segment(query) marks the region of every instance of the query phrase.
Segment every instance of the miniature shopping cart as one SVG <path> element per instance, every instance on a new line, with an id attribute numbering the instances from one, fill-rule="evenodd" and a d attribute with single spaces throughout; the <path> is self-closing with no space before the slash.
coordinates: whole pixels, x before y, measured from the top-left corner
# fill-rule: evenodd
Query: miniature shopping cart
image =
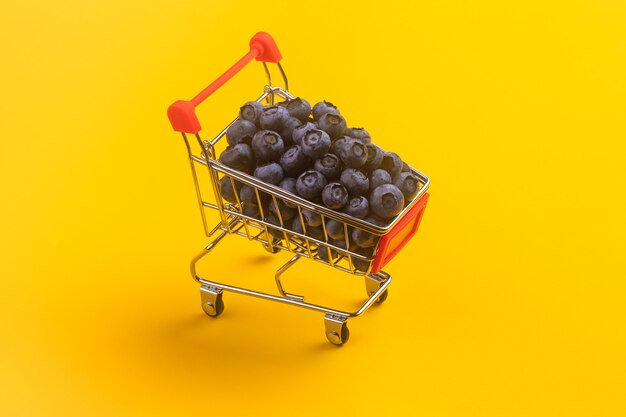
<path id="1" fill-rule="evenodd" d="M 377 226 L 304 199 L 273 185 L 263 182 L 249 174 L 231 168 L 218 161 L 217 147 L 223 145 L 227 126 L 214 139 L 206 140 L 199 135 L 201 127 L 194 109 L 253 59 L 263 63 L 268 79 L 268 84 L 257 101 L 266 101 L 273 104 L 276 100 L 286 100 L 295 98 L 288 92 L 288 81 L 280 62 L 282 57 L 272 37 L 266 33 L 260 32 L 251 39 L 249 52 L 222 75 L 190 101 L 177 101 L 168 108 L 168 117 L 175 131 L 181 132 L 186 146 L 205 233 L 214 239 L 191 261 L 191 274 L 200 285 L 202 308 L 207 315 L 217 318 L 224 310 L 223 291 L 229 291 L 301 307 L 324 313 L 326 336 L 333 344 L 342 345 L 349 339 L 349 331 L 345 322 L 350 318 L 359 316 L 375 302 L 383 302 L 387 297 L 391 276 L 380 269 L 398 253 L 417 231 L 428 200 L 429 179 L 417 170 L 409 168 L 419 181 L 419 193 L 387 226 Z M 208 254 L 228 234 L 239 235 L 258 242 L 270 253 L 288 251 L 294 255 L 274 274 L 278 295 L 270 294 L 216 282 L 199 276 L 196 271 L 196 263 Z M 301 258 L 307 258 L 353 275 L 364 277 L 368 298 L 357 311 L 348 312 L 306 302 L 303 296 L 286 292 L 281 282 L 281 275 Z M 277 209 L 278 223 L 265 221 L 262 198 L 269 198 L 277 208 L 280 202 L 296 208 L 302 224 L 302 231 L 292 231 Z M 261 213 L 255 216 L 247 214 L 235 191 L 235 202 L 225 200 L 220 187 L 227 180 L 234 189 L 244 184 L 253 188 Z M 348 237 L 355 228 L 379 236 L 378 243 L 370 255 L 358 250 Z M 321 216 L 324 235 L 314 237 L 307 233 L 302 210 L 309 210 Z M 335 220 L 344 227 L 345 247 L 329 238 L 325 225 L 328 220 Z M 276 63 L 284 81 L 284 88 L 273 86 L 267 62 Z M 218 212 L 221 221 L 211 229 L 208 224 L 207 213 L 210 209 Z M 208 193 L 199 178 L 207 174 L 213 193 Z"/>

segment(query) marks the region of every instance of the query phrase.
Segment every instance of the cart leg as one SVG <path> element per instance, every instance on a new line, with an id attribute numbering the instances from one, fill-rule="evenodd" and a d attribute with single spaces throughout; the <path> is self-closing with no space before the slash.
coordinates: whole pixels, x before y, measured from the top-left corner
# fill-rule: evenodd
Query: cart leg
<path id="1" fill-rule="evenodd" d="M 292 299 L 300 301 L 304 301 L 304 296 L 289 293 L 285 291 L 282 284 L 281 279 L 282 274 L 291 267 L 294 263 L 300 259 L 300 255 L 298 253 L 277 270 L 275 274 L 275 280 L 279 293 L 283 296 Z"/>
<path id="2" fill-rule="evenodd" d="M 325 323 L 325 327 L 326 335 L 327 339 L 332 343 L 336 345 L 343 345 L 348 341 L 350 334 L 349 330 L 347 326 L 347 318 L 341 316 L 330 314 L 326 314 L 324 319 Z"/>
<path id="3" fill-rule="evenodd" d="M 201 305 L 203 310 L 208 316 L 215 317 L 219 316 L 223 312 L 224 308 L 224 303 L 222 297 L 223 294 L 222 289 L 215 287 L 210 287 L 203 284 L 200 289 L 201 301 Z"/>
<path id="4" fill-rule="evenodd" d="M 368 297 L 371 297 L 383 284 L 386 281 L 390 278 L 389 274 L 382 271 L 377 274 L 373 275 L 369 275 L 365 277 L 366 291 Z M 388 295 L 388 290 L 385 290 L 378 298 L 376 301 L 378 303 L 382 303 L 387 299 Z"/>

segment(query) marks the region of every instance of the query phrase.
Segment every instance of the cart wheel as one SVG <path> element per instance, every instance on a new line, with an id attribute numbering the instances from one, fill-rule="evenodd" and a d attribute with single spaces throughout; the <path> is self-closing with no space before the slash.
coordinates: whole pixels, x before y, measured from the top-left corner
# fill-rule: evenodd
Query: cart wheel
<path id="1" fill-rule="evenodd" d="M 376 301 L 379 304 L 383 303 L 388 297 L 388 290 L 384 290 Z"/>
<path id="2" fill-rule="evenodd" d="M 332 331 L 326 334 L 327 339 L 332 343 L 339 346 L 345 344 L 349 340 L 350 334 L 349 327 L 348 329 L 347 324 L 344 323 L 341 327 L 340 332 Z"/>
<path id="3" fill-rule="evenodd" d="M 213 317 L 217 317 L 223 313 L 224 309 L 224 303 L 222 297 L 223 293 L 220 291 L 219 293 L 214 295 L 214 300 L 202 300 L 202 309 L 208 316 Z"/>
<path id="4" fill-rule="evenodd" d="M 271 246 L 267 244 L 263 244 L 264 247 L 266 251 L 267 251 L 270 253 L 275 254 L 279 252 L 280 250 L 280 248 L 276 246 Z"/>
<path id="5" fill-rule="evenodd" d="M 329 341 L 335 345 L 342 345 L 346 343 L 349 339 L 350 333 L 345 318 L 342 318 L 328 314 L 327 314 L 325 318 L 326 336 Z"/>

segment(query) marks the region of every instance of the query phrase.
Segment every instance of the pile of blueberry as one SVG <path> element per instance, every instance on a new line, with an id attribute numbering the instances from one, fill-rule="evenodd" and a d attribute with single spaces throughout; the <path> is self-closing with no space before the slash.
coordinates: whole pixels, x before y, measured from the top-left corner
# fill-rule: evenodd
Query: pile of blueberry
<path id="1" fill-rule="evenodd" d="M 396 153 L 384 151 L 373 143 L 367 131 L 362 128 L 348 128 L 344 118 L 332 103 L 324 101 L 311 106 L 305 99 L 297 98 L 266 107 L 258 102 L 247 102 L 241 107 L 238 119 L 227 129 L 226 136 L 228 147 L 220 154 L 219 161 L 232 168 L 252 174 L 257 178 L 313 202 L 379 226 L 387 225 L 418 193 L 420 186 L 418 179 Z M 296 208 L 288 201 L 278 200 L 277 208 L 269 195 L 260 195 L 265 222 L 280 226 L 278 211 L 286 229 L 302 233 L 302 222 Z M 241 203 L 243 213 L 251 217 L 261 219 L 261 212 L 254 188 L 236 182 L 234 190 L 229 177 L 223 177 L 220 183 L 222 197 L 232 203 L 237 203 L 236 192 Z M 356 252 L 369 256 L 377 243 L 377 237 L 355 228 L 348 237 L 351 252 L 353 243 L 357 248 Z M 304 209 L 302 213 L 307 235 L 324 241 L 321 215 Z M 325 226 L 332 245 L 345 248 L 346 242 L 343 224 L 329 219 Z M 274 229 L 273 233 L 278 240 L 283 237 L 282 232 Z M 320 257 L 328 259 L 327 250 L 319 250 Z"/>

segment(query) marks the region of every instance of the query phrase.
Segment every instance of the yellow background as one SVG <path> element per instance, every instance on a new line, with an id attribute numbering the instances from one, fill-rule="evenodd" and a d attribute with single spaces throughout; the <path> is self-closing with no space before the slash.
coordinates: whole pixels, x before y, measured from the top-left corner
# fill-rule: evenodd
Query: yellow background
<path id="1" fill-rule="evenodd" d="M 0 190 L 1 297 L 0 416 L 140 415 L 374 415 L 473 416 L 617 416 L 626 414 L 625 250 L 626 81 L 626 4 L 622 1 L 420 1 L 411 5 L 357 1 L 318 5 L 308 2 L 113 1 L 97 2 L 22 1 L 5 4 L 0 15 L 1 92 Z M 313 101 L 331 99 L 353 124 L 367 126 L 377 143 L 398 153 L 433 179 L 432 198 L 419 234 L 386 269 L 395 277 L 388 301 L 350 322 L 352 340 L 340 349 L 325 342 L 321 314 L 226 293 L 226 312 L 215 321 L 200 311 L 198 288 L 188 275 L 188 261 L 205 243 L 183 144 L 170 127 L 164 111 L 174 99 L 189 99 L 247 51 L 247 40 L 259 29 L 273 34 L 283 54 L 292 92 Z M 244 239 L 228 237 L 205 266 L 205 276 L 271 289 L 273 271 L 289 257 L 284 253 L 273 258 Z M 207 136 L 226 124 L 241 103 L 259 95 L 265 80 L 261 65 L 254 63 L 204 105 L 200 113 Z M 294 292 L 310 289 L 314 301 L 350 294 L 352 307 L 364 296 L 361 280 L 301 261 L 285 284 Z"/>

